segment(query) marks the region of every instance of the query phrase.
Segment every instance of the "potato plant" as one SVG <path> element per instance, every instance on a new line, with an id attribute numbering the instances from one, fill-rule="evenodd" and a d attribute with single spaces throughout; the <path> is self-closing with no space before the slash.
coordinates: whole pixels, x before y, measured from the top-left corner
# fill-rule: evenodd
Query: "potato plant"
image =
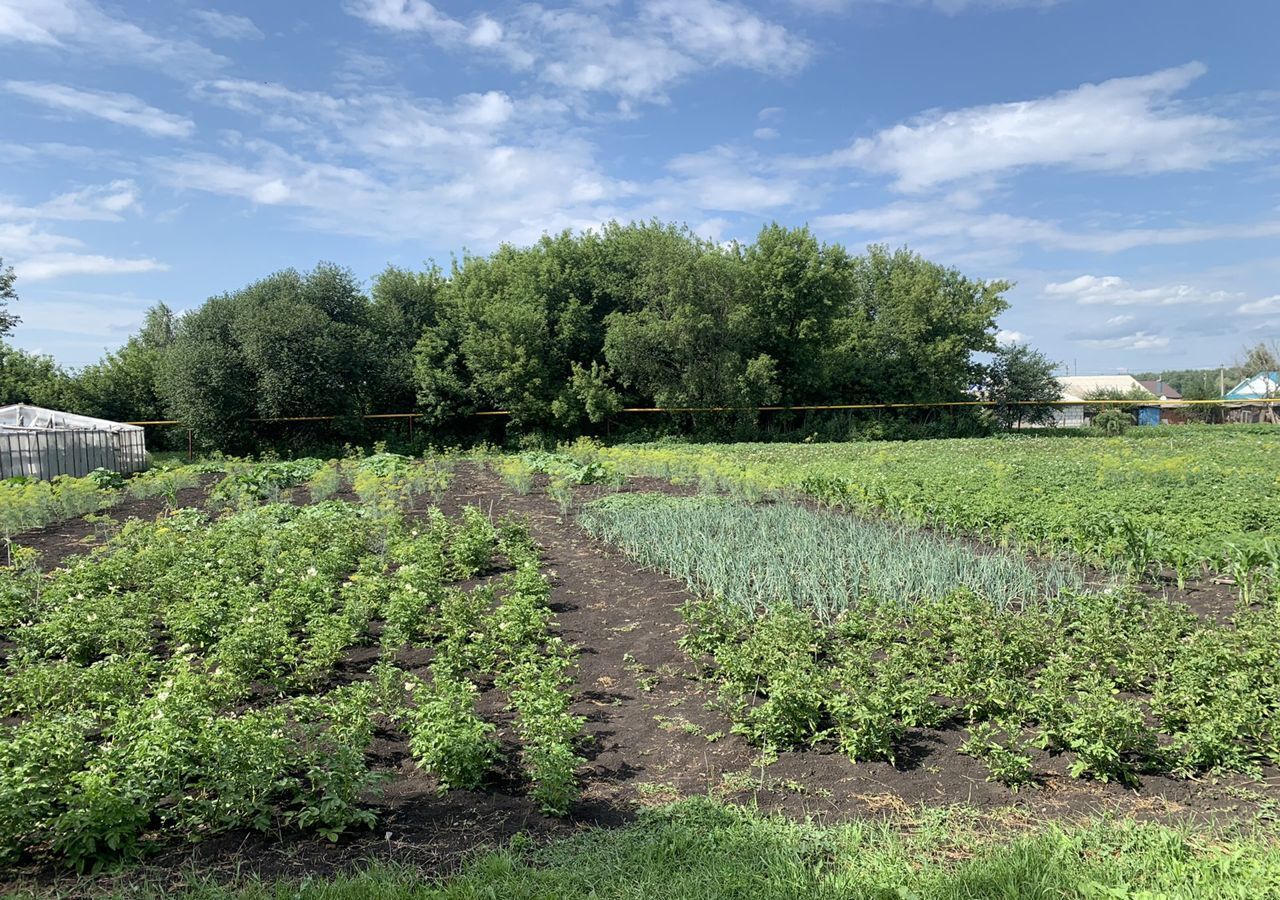
<path id="1" fill-rule="evenodd" d="M 752 614 L 719 600 L 696 600 L 684 609 L 689 630 L 681 646 L 706 665 L 737 731 L 762 747 L 779 749 L 829 743 L 855 760 L 894 759 L 898 743 L 909 728 L 955 725 L 971 732 L 963 751 L 986 763 L 993 778 L 1015 787 L 1035 780 L 1031 748 L 1066 755 L 1071 776 L 1134 783 L 1144 771 L 1191 775 L 1216 770 L 1258 774 L 1263 763 L 1280 761 L 1280 621 L 1272 614 L 1247 614 L 1227 625 L 1201 620 L 1159 598 L 1123 593 L 1080 597 L 1045 608 L 1002 608 L 964 591 L 908 606 L 868 601 L 845 612 L 830 626 L 801 608 L 780 603 Z"/>
<path id="2" fill-rule="evenodd" d="M 0 704 L 0 864 L 44 862 L 88 870 L 162 846 L 166 835 L 201 836 L 236 828 L 307 830 L 332 840 L 377 820 L 372 801 L 385 774 L 371 770 L 368 750 L 377 720 L 398 722 L 416 759 L 439 778 L 441 789 L 478 787 L 498 756 L 492 726 L 474 711 L 480 678 L 511 674 L 504 687 L 518 710 L 518 729 L 535 796 L 547 809 L 564 810 L 574 797 L 575 740 L 582 721 L 568 714 L 571 653 L 555 639 L 538 554 L 525 529 L 511 522 L 496 526 L 474 508 L 452 521 L 434 511 L 412 520 L 387 497 L 415 496 L 416 465 L 384 460 L 365 474 L 370 502 L 357 504 L 327 500 L 307 506 L 241 501 L 218 517 L 191 509 L 168 511 L 153 521 L 130 520 L 107 543 L 42 575 L 21 552 L 0 573 L 0 640 L 7 644 Z M 385 653 L 369 679 L 334 688 L 334 670 L 350 647 L 376 643 L 380 632 Z M 402 645 L 432 645 L 436 658 L 430 680 L 399 671 L 392 660 Z M 499 554 L 514 568 L 500 585 L 461 590 L 453 583 L 489 570 Z M 488 626 L 491 617 L 523 625 L 506 634 Z"/>

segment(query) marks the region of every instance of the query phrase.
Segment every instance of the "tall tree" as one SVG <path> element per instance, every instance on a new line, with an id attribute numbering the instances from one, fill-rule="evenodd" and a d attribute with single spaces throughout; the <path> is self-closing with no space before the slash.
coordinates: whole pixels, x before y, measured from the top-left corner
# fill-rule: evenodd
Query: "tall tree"
<path id="1" fill-rule="evenodd" d="M 766 353 L 758 353 L 749 340 L 754 322 L 743 289 L 743 269 L 738 251 L 708 244 L 701 246 L 699 254 L 670 273 L 665 292 L 651 298 L 644 308 L 634 312 L 616 312 L 609 317 L 604 351 L 609 366 L 624 386 L 636 390 L 660 407 L 700 407 L 770 403 L 778 400 L 777 363 Z"/>
<path id="2" fill-rule="evenodd" d="M 755 242 L 745 249 L 747 303 L 752 311 L 754 349 L 772 358 L 777 365 L 779 394 L 785 403 L 803 403 L 829 399 L 830 385 L 829 357 L 824 346 L 829 339 L 833 320 L 850 303 L 851 261 L 843 247 L 820 245 L 807 228 L 789 229 L 774 223 L 762 229 Z"/>
<path id="3" fill-rule="evenodd" d="M 1022 344 L 1009 344 L 996 350 L 986 372 L 984 391 L 987 399 L 994 402 L 993 412 L 1000 426 L 1007 429 L 1027 425 L 1048 425 L 1054 419 L 1054 402 L 1062 397 L 1062 389 L 1054 373 L 1057 366 L 1040 352 Z"/>
<path id="4" fill-rule="evenodd" d="M 369 410 L 377 380 L 378 338 L 369 326 L 369 303 L 349 270 L 323 263 L 308 273 L 284 270 L 236 292 L 214 298 L 180 320 L 174 340 L 163 360 L 160 382 L 162 393 L 171 411 L 207 443 L 217 443 L 225 435 L 238 449 L 246 445 L 250 419 L 295 416 L 352 416 Z"/>
<path id="5" fill-rule="evenodd" d="M 378 341 L 376 394 L 380 405 L 393 412 L 413 409 L 415 404 L 414 348 L 425 331 L 437 325 L 448 282 L 439 268 L 433 264 L 423 271 L 417 272 L 390 266 L 374 279 L 371 291 L 370 326 Z"/>
<path id="6" fill-rule="evenodd" d="M 836 324 L 838 381 L 845 398 L 890 402 L 926 402 L 958 399 L 981 378 L 981 367 L 974 359 L 974 353 L 996 351 L 996 318 L 1009 306 L 1003 295 L 1013 286 L 1009 282 L 968 279 L 957 270 L 931 262 L 904 248 L 893 252 L 875 244 L 853 262 L 852 301 Z"/>
<path id="7" fill-rule="evenodd" d="M 67 406 L 66 400 L 69 378 L 51 356 L 35 354 L 12 347 L 0 341 L 0 405 L 23 402 L 40 406 L 60 408 Z"/>

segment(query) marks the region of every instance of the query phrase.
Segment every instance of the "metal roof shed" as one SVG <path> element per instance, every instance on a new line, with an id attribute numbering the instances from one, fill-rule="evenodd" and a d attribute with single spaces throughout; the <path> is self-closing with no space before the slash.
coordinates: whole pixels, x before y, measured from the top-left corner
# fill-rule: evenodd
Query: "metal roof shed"
<path id="1" fill-rule="evenodd" d="M 24 404 L 0 406 L 0 478 L 22 476 L 39 479 L 50 479 L 60 475 L 83 476 L 98 468 L 124 473 L 142 471 L 147 465 L 144 431 L 141 427 Z"/>

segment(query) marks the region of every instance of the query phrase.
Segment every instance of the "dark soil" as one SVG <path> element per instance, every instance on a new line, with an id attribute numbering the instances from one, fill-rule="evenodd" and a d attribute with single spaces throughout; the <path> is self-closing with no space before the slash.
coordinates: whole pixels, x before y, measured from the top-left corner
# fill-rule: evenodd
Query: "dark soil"
<path id="1" fill-rule="evenodd" d="M 682 583 L 641 567 L 616 549 L 589 536 L 540 491 L 520 496 L 484 468 L 462 463 L 440 507 L 451 516 L 471 503 L 495 515 L 525 517 L 543 552 L 558 627 L 566 641 L 580 648 L 575 712 L 586 717 L 581 800 L 564 820 L 544 816 L 529 798 L 514 765 L 497 773 L 484 791 L 438 794 L 435 780 L 417 769 L 400 732 L 381 729 L 371 751 L 376 766 L 390 776 L 381 797 L 371 801 L 380 821 L 374 832 L 349 835 L 335 844 L 300 835 L 234 833 L 164 853 L 120 877 L 130 883 L 142 878 L 178 884 L 192 863 L 212 875 L 298 876 L 331 872 L 370 859 L 396 860 L 439 874 L 454 870 L 464 857 L 522 833 L 540 841 L 595 825 L 613 826 L 631 820 L 641 808 L 692 795 L 711 795 L 790 815 L 836 821 L 871 815 L 910 827 L 920 806 L 966 805 L 1013 824 L 1067 821 L 1104 811 L 1156 819 L 1248 819 L 1280 801 L 1280 773 L 1270 770 L 1262 781 L 1234 777 L 1201 781 L 1145 776 L 1139 789 L 1068 778 L 1066 758 L 1041 754 L 1034 764 L 1045 775 L 1040 785 L 1015 793 L 990 781 L 982 764 L 956 751 L 965 738 L 963 729 L 913 730 L 902 743 L 897 763 L 852 763 L 839 753 L 819 750 L 782 753 L 775 762 L 762 766 L 758 751 L 730 731 L 730 722 L 714 705 L 714 685 L 701 681 L 676 642 L 684 630 L 679 609 L 690 597 Z M 47 558 L 60 559 L 82 545 L 92 526 L 65 523 L 41 541 Z M 482 694 L 481 712 L 497 724 L 511 760 L 516 750 L 502 696 L 490 689 Z M 360 679 L 377 658 L 376 647 L 352 649 L 334 677 L 338 683 Z M 654 479 L 633 479 L 622 490 L 684 490 Z M 418 671 L 430 661 L 430 650 L 416 650 L 401 659 L 406 668 Z M 121 506 L 116 514 L 141 515 L 149 508 Z M 583 488 L 577 500 L 587 500 L 602 489 Z M 83 889 L 99 891 L 107 884 L 101 879 Z"/>
<path id="2" fill-rule="evenodd" d="M 15 545 L 34 549 L 40 554 L 38 562 L 42 570 L 53 570 L 70 556 L 86 553 L 105 538 L 114 529 L 79 517 L 58 522 L 14 536 L 11 542 Z M 127 497 L 116 504 L 100 511 L 96 516 L 106 516 L 121 524 L 130 519 L 152 520 L 169 508 L 167 499 L 161 496 L 139 499 Z M 195 507 L 203 506 L 209 490 L 219 477 L 216 473 L 203 476 L 200 485 L 177 492 L 174 508 Z"/>

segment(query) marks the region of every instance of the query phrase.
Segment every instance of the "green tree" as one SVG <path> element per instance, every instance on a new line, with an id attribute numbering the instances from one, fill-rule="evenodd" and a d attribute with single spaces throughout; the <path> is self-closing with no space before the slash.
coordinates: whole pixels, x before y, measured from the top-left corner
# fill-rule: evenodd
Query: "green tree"
<path id="1" fill-rule="evenodd" d="M 0 338 L 7 336 L 11 333 L 20 320 L 18 316 L 9 310 L 8 305 L 19 300 L 15 287 L 16 275 L 11 265 L 6 268 L 2 257 L 0 257 Z"/>
<path id="2" fill-rule="evenodd" d="M 843 247 L 820 245 L 807 228 L 788 229 L 775 223 L 762 229 L 755 242 L 745 249 L 744 257 L 747 298 L 753 321 L 751 338 L 754 350 L 776 362 L 778 388 L 782 399 L 788 403 L 803 403 L 830 399 L 829 353 L 825 352 L 834 319 L 850 303 L 852 261 Z"/>
<path id="3" fill-rule="evenodd" d="M 370 305 L 350 271 L 323 263 L 308 273 L 284 270 L 236 292 L 213 298 L 180 320 L 171 348 L 164 354 L 160 378 L 161 392 L 172 414 L 190 428 L 203 443 L 240 451 L 250 446 L 251 419 L 296 416 L 333 416 L 349 419 L 369 410 L 379 381 L 378 336 L 370 326 Z"/>
<path id="4" fill-rule="evenodd" d="M 476 409 L 495 408 L 509 410 L 511 426 L 518 430 L 538 430 L 557 426 L 557 410 L 571 411 L 570 384 L 574 364 L 587 365 L 599 359 L 603 328 L 594 277 L 598 270 L 593 258 L 599 247 L 599 237 L 590 233 L 576 238 L 568 232 L 544 238 L 531 248 L 504 246 L 489 257 L 468 257 L 455 265 L 435 323 L 426 328 L 415 350 L 415 373 L 419 405 L 436 422 Z"/>
<path id="5" fill-rule="evenodd" d="M 756 352 L 749 339 L 754 325 L 751 310 L 744 297 L 742 261 L 736 249 L 723 249 L 708 243 L 701 246 L 697 254 L 669 272 L 665 288 L 637 312 L 615 312 L 606 320 L 607 330 L 604 352 L 610 368 L 623 385 L 640 393 L 659 407 L 715 407 L 772 403 L 779 397 L 776 361 L 764 353 Z"/>
<path id="6" fill-rule="evenodd" d="M 997 348 L 987 369 L 983 387 L 986 398 L 994 402 L 993 413 L 1001 426 L 1006 429 L 1028 425 L 1048 425 L 1054 420 L 1054 402 L 1062 397 L 1061 387 L 1054 373 L 1056 365 L 1040 352 L 1022 344 L 1011 344 Z"/>
<path id="7" fill-rule="evenodd" d="M 866 255 L 853 260 L 851 300 L 834 327 L 836 379 L 833 384 L 845 400 L 888 402 L 922 402 L 956 400 L 981 379 L 982 371 L 973 354 L 996 351 L 996 318 L 1009 306 L 1003 295 L 1013 286 L 1007 282 L 968 279 L 957 270 L 931 262 L 905 248 L 891 252 L 882 245 L 869 246 Z"/>
<path id="8" fill-rule="evenodd" d="M 390 411 L 413 410 L 415 403 L 415 348 L 425 331 L 436 326 L 439 320 L 439 311 L 450 284 L 439 268 L 433 264 L 421 273 L 390 266 L 374 279 L 371 290 L 370 326 L 377 338 L 378 388 L 379 405 Z"/>
<path id="9" fill-rule="evenodd" d="M 65 402 L 69 379 L 67 375 L 50 356 L 31 353 L 0 342 L 0 405 L 23 402 L 46 407 L 61 408 L 69 405 Z"/>

